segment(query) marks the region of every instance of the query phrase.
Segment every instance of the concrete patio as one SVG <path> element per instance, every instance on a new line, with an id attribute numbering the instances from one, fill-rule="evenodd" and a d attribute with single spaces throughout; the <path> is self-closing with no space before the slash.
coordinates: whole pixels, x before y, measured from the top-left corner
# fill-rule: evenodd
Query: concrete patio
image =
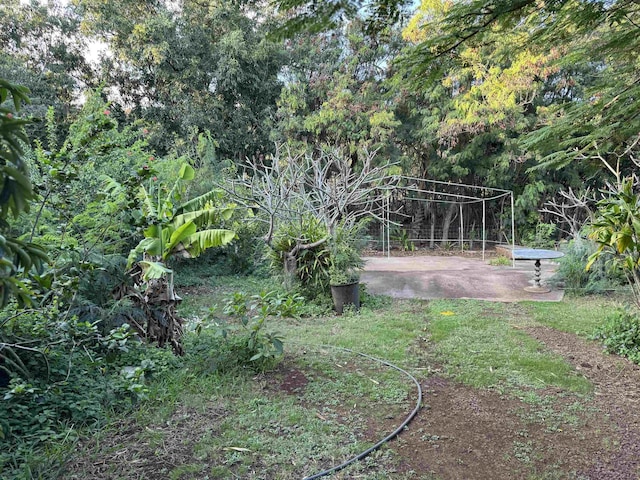
<path id="1" fill-rule="evenodd" d="M 528 301 L 561 301 L 564 293 L 562 290 L 554 289 L 548 293 L 529 293 L 523 288 L 533 285 L 534 261 L 516 261 L 516 266 L 492 266 L 480 259 L 455 256 L 407 256 L 405 257 L 365 257 L 365 270 L 361 276 L 361 282 L 365 283 L 369 292 L 399 298 L 438 299 L 447 298 L 463 298 L 505 302 Z M 542 261 L 542 283 L 552 276 L 556 264 L 549 261 Z"/>

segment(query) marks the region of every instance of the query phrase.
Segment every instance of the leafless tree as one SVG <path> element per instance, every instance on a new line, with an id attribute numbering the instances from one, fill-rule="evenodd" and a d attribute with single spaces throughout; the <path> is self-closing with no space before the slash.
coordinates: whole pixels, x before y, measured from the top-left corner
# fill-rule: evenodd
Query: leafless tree
<path id="1" fill-rule="evenodd" d="M 598 196 L 590 188 L 576 193 L 570 187 L 568 191 L 560 191 L 554 199 L 546 202 L 540 212 L 555 216 L 561 225 L 566 225 L 569 230 L 562 230 L 573 238 L 579 238 L 582 228 L 593 220 Z M 623 180 L 623 162 L 630 160 L 638 168 L 640 168 L 640 157 L 637 150 L 640 145 L 640 133 L 631 141 L 622 153 L 603 154 L 596 143 L 594 146 L 595 154 L 589 156 L 582 154 L 577 155 L 578 160 L 598 160 L 613 176 L 615 183 L 607 182 L 607 188 L 603 193 L 603 195 L 620 190 Z M 631 175 L 635 186 L 640 186 L 640 182 L 636 173 L 632 171 Z"/>
<path id="2" fill-rule="evenodd" d="M 218 185 L 238 203 L 256 212 L 255 219 L 266 223 L 268 230 L 263 240 L 271 247 L 275 233 L 281 225 L 302 222 L 303 218 L 310 216 L 321 222 L 326 228 L 326 236 L 309 244 L 305 239 L 296 238 L 293 248 L 285 254 L 284 271 L 287 276 L 295 276 L 298 257 L 302 251 L 317 247 L 327 242 L 334 236 L 339 225 L 351 226 L 365 216 L 379 217 L 383 205 L 382 201 L 398 178 L 387 173 L 391 164 L 374 166 L 376 152 L 360 151 L 358 165 L 353 165 L 351 157 L 339 148 L 325 148 L 318 152 L 293 153 L 286 147 L 278 146 L 269 163 L 247 160 L 241 177 L 229 183 Z"/>
<path id="3" fill-rule="evenodd" d="M 588 188 L 576 194 L 571 187 L 566 191 L 560 191 L 555 198 L 545 203 L 540 211 L 552 215 L 557 218 L 562 226 L 566 225 L 568 230 L 562 229 L 563 233 L 570 235 L 574 239 L 579 238 L 582 228 L 593 219 L 593 209 L 595 205 L 596 199 L 589 188 Z"/>

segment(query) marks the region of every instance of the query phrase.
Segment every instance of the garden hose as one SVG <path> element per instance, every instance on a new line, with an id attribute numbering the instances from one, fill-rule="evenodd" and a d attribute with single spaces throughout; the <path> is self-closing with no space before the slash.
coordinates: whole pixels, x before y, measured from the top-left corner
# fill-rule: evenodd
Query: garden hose
<path id="1" fill-rule="evenodd" d="M 310 476 L 304 477 L 303 480 L 311 480 L 323 477 L 343 469 L 353 463 L 364 458 L 400 433 L 406 427 L 419 411 L 422 401 L 422 390 L 420 385 L 415 377 L 405 370 L 389 362 L 360 352 L 356 352 L 352 350 L 345 348 L 328 345 L 318 345 L 318 347 L 335 349 L 361 356 L 392 368 L 402 373 L 411 379 L 416 386 L 418 394 L 418 398 L 414 409 L 398 428 L 374 445 L 356 456 L 338 465 Z"/>

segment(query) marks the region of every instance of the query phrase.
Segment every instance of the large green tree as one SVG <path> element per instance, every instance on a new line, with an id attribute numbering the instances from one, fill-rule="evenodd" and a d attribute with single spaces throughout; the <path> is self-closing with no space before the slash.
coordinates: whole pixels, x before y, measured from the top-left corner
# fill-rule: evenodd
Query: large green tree
<path id="1" fill-rule="evenodd" d="M 381 43 L 364 34 L 362 22 L 351 22 L 345 29 L 319 34 L 305 34 L 286 42 L 290 60 L 285 71 L 285 84 L 278 102 L 277 120 L 273 137 L 279 142 L 299 142 L 308 146 L 329 144 L 343 148 L 356 158 L 358 149 L 378 150 L 380 158 L 399 160 L 401 153 L 395 140 L 400 122 L 395 118 L 393 100 L 384 81 L 388 78 L 393 57 L 400 51 L 401 41 L 398 33 L 390 42 Z"/>
<path id="2" fill-rule="evenodd" d="M 421 20 L 425 29 L 433 33 L 419 40 L 402 61 L 410 71 L 407 82 L 424 85 L 441 78 L 452 62 L 464 67 L 465 59 L 462 53 L 469 48 L 483 48 L 497 42 L 508 43 L 511 59 L 524 52 L 538 54 L 556 51 L 554 65 L 565 70 L 579 69 L 585 76 L 582 88 L 569 88 L 570 94 L 558 99 L 544 111 L 545 117 L 525 139 L 524 147 L 538 151 L 545 165 L 563 166 L 578 158 L 589 158 L 592 152 L 609 152 L 613 157 L 624 151 L 640 129 L 640 110 L 638 102 L 640 95 L 640 5 L 635 1 L 617 0 L 608 2 L 583 0 L 559 0 L 543 3 L 532 0 L 474 0 L 451 3 L 442 15 L 426 15 Z M 328 2 L 311 2 L 304 0 L 280 0 L 278 5 L 291 11 L 291 16 L 278 33 L 291 34 L 304 28 L 319 29 L 336 24 L 346 17 L 364 15 L 370 31 L 384 34 L 386 27 L 399 19 L 403 11 L 414 3 L 408 0 L 335 0 Z"/>
<path id="3" fill-rule="evenodd" d="M 75 112 L 74 106 L 82 88 L 93 85 L 93 72 L 85 53 L 87 49 L 87 40 L 80 31 L 80 19 L 66 2 L 56 1 L 41 2 L 34 0 L 27 2 L 16 0 L 7 0 L 0 3 L 0 76 L 30 89 L 30 103 L 23 110 L 24 115 L 43 119 L 49 106 L 54 107 L 57 122 L 62 126 L 71 122 L 70 118 Z M 43 140 L 46 134 L 43 122 L 36 122 L 27 126 L 30 137 Z M 61 135 L 65 134 L 64 129 L 60 129 Z"/>
<path id="4" fill-rule="evenodd" d="M 207 130 L 213 133 L 220 157 L 240 160 L 262 153 L 270 147 L 268 121 L 271 116 L 281 87 L 278 77 L 282 64 L 281 47 L 264 39 L 264 10 L 246 10 L 240 2 L 211 1 L 203 2 L 188 0 L 183 2 L 123 0 L 108 2 L 93 0 L 76 0 L 86 30 L 108 44 L 112 54 L 103 59 L 104 77 L 114 98 L 135 117 L 141 117 L 157 124 L 149 140 L 162 150 L 168 148 L 173 136 L 186 137 L 195 126 L 200 132 Z"/>

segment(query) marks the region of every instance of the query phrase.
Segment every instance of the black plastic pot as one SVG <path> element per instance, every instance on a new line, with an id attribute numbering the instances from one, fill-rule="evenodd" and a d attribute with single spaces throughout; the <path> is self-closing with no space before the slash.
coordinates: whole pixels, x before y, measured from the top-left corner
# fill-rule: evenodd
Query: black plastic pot
<path id="1" fill-rule="evenodd" d="M 331 290 L 334 306 L 337 314 L 342 316 L 345 305 L 353 305 L 357 310 L 360 306 L 359 289 L 359 281 L 351 284 L 335 286 L 331 285 Z"/>

